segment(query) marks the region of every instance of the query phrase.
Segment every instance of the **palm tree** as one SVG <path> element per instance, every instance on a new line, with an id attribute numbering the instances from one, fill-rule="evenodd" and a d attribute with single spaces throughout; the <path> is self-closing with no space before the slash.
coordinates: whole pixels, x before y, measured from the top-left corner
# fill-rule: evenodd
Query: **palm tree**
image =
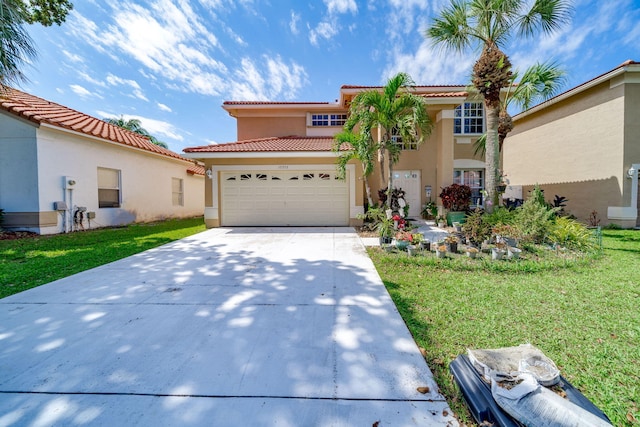
<path id="1" fill-rule="evenodd" d="M 501 91 L 512 82 L 511 64 L 507 55 L 501 51 L 500 47 L 505 45 L 513 36 L 527 37 L 554 32 L 569 20 L 572 8 L 569 0 L 452 0 L 451 4 L 441 14 L 426 31 L 425 36 L 431 39 L 435 45 L 461 52 L 477 44 L 482 50 L 481 55 L 474 65 L 472 76 L 473 85 L 483 97 L 487 121 L 486 159 L 487 167 L 486 186 L 489 202 L 486 209 L 491 212 L 498 201 L 496 188 L 499 168 L 499 146 L 498 133 Z"/>
<path id="2" fill-rule="evenodd" d="M 564 72 L 556 62 L 549 61 L 542 63 L 537 63 L 526 69 L 521 78 L 518 72 L 513 72 L 512 81 L 507 87 L 506 94 L 501 101 L 500 107 L 498 133 L 499 145 L 499 152 L 501 152 L 505 138 L 513 129 L 513 122 L 508 110 L 510 106 L 515 105 L 521 110 L 527 110 L 536 103 L 544 101 L 556 95 L 564 85 L 566 80 Z M 475 154 L 484 155 L 486 146 L 486 133 L 476 140 L 474 146 Z"/>
<path id="3" fill-rule="evenodd" d="M 386 187 L 389 201 L 393 190 L 392 175 L 393 166 L 399 159 L 401 149 L 396 142 L 395 137 L 400 136 L 405 143 L 415 142 L 419 144 L 430 135 L 433 125 L 426 111 L 426 106 L 423 98 L 410 92 L 411 88 L 414 84 L 410 76 L 405 73 L 399 73 L 390 79 L 381 91 L 373 89 L 361 92 L 354 98 L 351 104 L 349 117 L 344 127 L 345 131 L 354 133 L 356 126 L 365 147 L 374 146 L 377 152 L 380 171 L 380 177 L 381 189 Z M 377 142 L 373 142 L 373 132 L 376 128 L 378 132 Z M 387 167 L 387 178 L 385 182 L 385 167 Z"/>
<path id="4" fill-rule="evenodd" d="M 105 119 L 106 122 L 117 126 L 131 131 L 146 137 L 154 144 L 160 146 L 164 148 L 168 148 L 168 145 L 164 142 L 158 140 L 145 129 L 141 126 L 141 121 L 137 119 L 133 119 L 125 120 L 123 116 L 120 116 L 120 118 L 109 118 Z"/>
<path id="5" fill-rule="evenodd" d="M 374 169 L 374 159 L 377 151 L 377 147 L 370 133 L 365 132 L 353 133 L 355 132 L 346 130 L 334 136 L 335 143 L 332 151 L 339 153 L 338 162 L 338 176 L 341 180 L 346 178 L 346 167 L 349 161 L 353 159 L 359 160 L 362 167 L 368 206 L 373 206 L 373 201 L 370 186 L 367 178 L 370 176 Z M 344 146 L 351 148 L 346 151 L 341 151 Z"/>
<path id="6" fill-rule="evenodd" d="M 21 70 L 22 67 L 36 57 L 36 52 L 32 40 L 23 27 L 23 24 L 27 17 L 18 3 L 14 0 L 0 0 L 0 89 L 4 89 L 8 85 L 20 83 L 27 80 Z"/>

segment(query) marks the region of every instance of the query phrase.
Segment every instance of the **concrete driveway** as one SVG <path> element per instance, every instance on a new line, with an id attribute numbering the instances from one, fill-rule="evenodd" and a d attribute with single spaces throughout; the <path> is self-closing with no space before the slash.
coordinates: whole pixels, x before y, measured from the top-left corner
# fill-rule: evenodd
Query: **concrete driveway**
<path id="1" fill-rule="evenodd" d="M 350 228 L 213 229 L 206 232 L 0 300 L 0 426 L 98 425 L 109 426 L 373 426 L 412 426 L 457 425 L 418 349 L 384 287 L 358 236 Z M 417 387 L 429 387 L 427 394 L 418 393 Z"/>

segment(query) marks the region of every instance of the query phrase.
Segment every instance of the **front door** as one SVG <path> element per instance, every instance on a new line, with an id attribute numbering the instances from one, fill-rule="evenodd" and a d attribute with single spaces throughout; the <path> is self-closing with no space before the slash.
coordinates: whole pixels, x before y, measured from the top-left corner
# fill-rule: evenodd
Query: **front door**
<path id="1" fill-rule="evenodd" d="M 401 189 L 405 191 L 405 200 L 409 206 L 409 210 L 408 217 L 417 219 L 420 218 L 421 208 L 421 174 L 419 170 L 416 171 L 401 170 L 393 172 L 393 187 Z"/>

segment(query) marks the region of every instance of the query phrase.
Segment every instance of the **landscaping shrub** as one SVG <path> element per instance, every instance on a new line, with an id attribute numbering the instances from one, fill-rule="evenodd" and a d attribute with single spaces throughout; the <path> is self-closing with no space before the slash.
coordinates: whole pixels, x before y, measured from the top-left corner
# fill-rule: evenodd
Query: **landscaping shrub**
<path id="1" fill-rule="evenodd" d="M 471 188 L 466 185 L 452 184 L 442 189 L 442 190 L 439 196 L 442 200 L 443 207 L 451 212 L 464 212 L 469 209 L 471 202 L 471 194 L 472 196 Z"/>
<path id="2" fill-rule="evenodd" d="M 505 207 L 498 207 L 490 214 L 486 214 L 484 217 L 485 222 L 491 227 L 503 224 L 508 224 L 510 225 L 515 224 L 518 213 L 518 209 L 510 210 Z"/>
<path id="3" fill-rule="evenodd" d="M 544 202 L 544 198 L 535 197 L 532 195 L 520 208 L 516 210 L 516 216 L 514 225 L 520 230 L 524 241 L 536 243 L 542 243 L 547 235 L 549 227 L 554 223 L 556 208 L 551 208 Z"/>
<path id="4" fill-rule="evenodd" d="M 4 218 L 4 210 L 2 209 L 0 209 L 0 229 L 2 229 L 2 226 Z"/>
<path id="5" fill-rule="evenodd" d="M 475 246 L 477 246 L 490 237 L 492 228 L 485 219 L 486 217 L 480 209 L 476 209 L 474 212 L 467 216 L 465 223 L 462 226 L 462 234 Z"/>
<path id="6" fill-rule="evenodd" d="M 592 232 L 583 224 L 575 220 L 565 217 L 559 217 L 549 226 L 548 233 L 548 240 L 552 243 L 572 249 L 583 250 L 589 249 L 593 247 Z"/>

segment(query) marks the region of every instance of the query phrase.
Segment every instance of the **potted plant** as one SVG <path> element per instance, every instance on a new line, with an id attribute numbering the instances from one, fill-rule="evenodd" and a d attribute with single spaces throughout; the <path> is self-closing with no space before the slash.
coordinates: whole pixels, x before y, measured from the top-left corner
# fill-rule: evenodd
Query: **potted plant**
<path id="1" fill-rule="evenodd" d="M 512 225 L 506 224 L 497 224 L 492 229 L 492 234 L 494 235 L 497 242 L 503 242 L 509 246 L 516 247 L 520 238 L 522 237 L 522 234 L 518 228 Z"/>
<path id="2" fill-rule="evenodd" d="M 407 250 L 408 246 L 412 244 L 412 240 L 413 238 L 411 233 L 405 231 L 401 231 L 396 234 L 396 247 L 400 250 Z"/>
<path id="3" fill-rule="evenodd" d="M 424 220 L 425 219 L 436 219 L 438 214 L 438 209 L 437 204 L 433 201 L 429 201 L 424 205 L 421 213 Z"/>
<path id="4" fill-rule="evenodd" d="M 441 215 L 436 218 L 436 222 L 437 226 L 441 228 L 445 228 L 446 226 L 446 217 Z"/>
<path id="5" fill-rule="evenodd" d="M 472 193 L 470 187 L 466 185 L 452 184 L 443 188 L 439 196 L 442 200 L 443 207 L 447 210 L 447 223 L 451 226 L 454 221 L 456 222 L 463 223 L 466 215 L 466 211 L 469 209 L 471 202 L 471 197 Z"/>
<path id="6" fill-rule="evenodd" d="M 457 237 L 453 235 L 449 235 L 444 240 L 447 250 L 452 253 L 457 253 L 458 238 Z"/>
<path id="7" fill-rule="evenodd" d="M 508 246 L 507 247 L 507 253 L 508 259 L 518 259 L 522 250 L 516 247 Z"/>
<path id="8" fill-rule="evenodd" d="M 472 246 L 468 246 L 465 250 L 466 256 L 474 260 L 479 252 L 479 250 L 478 249 Z"/>
<path id="9" fill-rule="evenodd" d="M 506 178 L 506 174 L 505 174 L 501 171 L 499 171 L 499 175 L 496 186 L 496 191 L 501 194 L 505 192 L 508 184 L 508 180 Z"/>
<path id="10" fill-rule="evenodd" d="M 462 231 L 463 235 L 472 245 L 476 246 L 480 245 L 491 236 L 492 229 L 490 225 L 486 223 L 482 215 L 481 209 L 477 209 L 467 217 L 465 222 L 462 226 Z"/>
<path id="11" fill-rule="evenodd" d="M 386 218 L 382 218 L 376 224 L 375 228 L 378 233 L 380 241 L 381 246 L 386 244 L 388 245 L 392 243 L 392 239 L 394 234 L 394 228 L 392 220 Z"/>
<path id="12" fill-rule="evenodd" d="M 442 258 L 446 257 L 447 249 L 447 247 L 443 244 L 438 244 L 436 247 L 436 254 L 437 258 Z"/>
<path id="13" fill-rule="evenodd" d="M 498 242 L 491 248 L 492 260 L 501 260 L 506 251 L 506 244 L 502 243 L 503 242 Z"/>

